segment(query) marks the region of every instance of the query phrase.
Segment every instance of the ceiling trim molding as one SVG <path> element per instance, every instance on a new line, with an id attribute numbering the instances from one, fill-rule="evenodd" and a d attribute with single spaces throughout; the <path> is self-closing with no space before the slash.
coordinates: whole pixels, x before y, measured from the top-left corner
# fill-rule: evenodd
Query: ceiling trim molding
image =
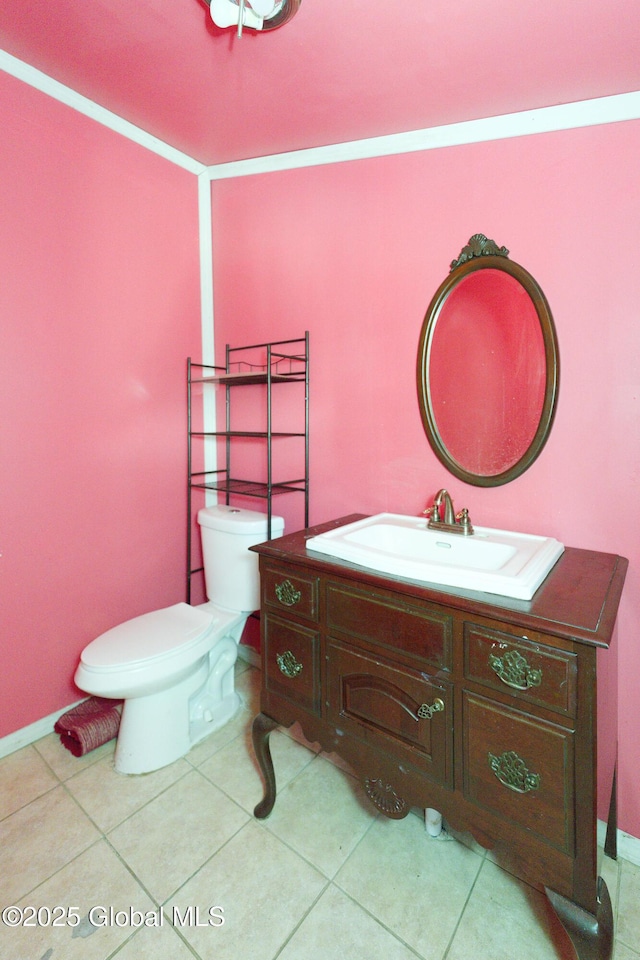
<path id="1" fill-rule="evenodd" d="M 0 49 L 0 69 L 112 130 L 182 168 L 197 175 L 207 171 L 208 167 L 143 130 L 31 66 Z"/>
<path id="2" fill-rule="evenodd" d="M 560 105 L 412 131 L 207 166 L 8 53 L 0 49 L 0 69 L 197 176 L 204 174 L 211 181 L 365 159 L 458 146 L 640 119 L 640 91 Z"/>
<path id="3" fill-rule="evenodd" d="M 604 124 L 640 119 L 640 91 L 487 118 L 379 137 L 214 165 L 207 168 L 211 181 L 328 164 L 380 157 L 546 133 Z"/>

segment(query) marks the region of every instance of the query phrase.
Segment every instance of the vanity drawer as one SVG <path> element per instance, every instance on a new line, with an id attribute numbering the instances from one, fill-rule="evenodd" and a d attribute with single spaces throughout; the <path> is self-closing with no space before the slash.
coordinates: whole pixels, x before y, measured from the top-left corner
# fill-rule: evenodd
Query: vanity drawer
<path id="1" fill-rule="evenodd" d="M 431 680 L 424 674 L 381 659 L 339 641 L 332 641 L 329 646 L 329 720 L 343 733 L 375 745 L 384 751 L 419 768 L 434 780 L 452 786 L 452 687 L 445 681 Z"/>
<path id="2" fill-rule="evenodd" d="M 295 623 L 267 614 L 263 624 L 263 684 L 268 692 L 282 697 L 316 713 L 320 714 L 320 637 L 318 632 Z"/>
<path id="3" fill-rule="evenodd" d="M 340 632 L 418 657 L 433 666 L 451 668 L 453 617 L 430 606 L 420 606 L 407 603 L 392 594 L 377 593 L 375 597 L 361 591 L 330 583 L 327 586 L 327 625 L 330 633 Z"/>
<path id="4" fill-rule="evenodd" d="M 318 620 L 318 578 L 292 572 L 291 568 L 281 568 L 268 565 L 261 570 L 261 582 L 263 603 L 268 607 L 278 609 L 282 612 L 290 612 L 315 622 Z"/>
<path id="5" fill-rule="evenodd" d="M 574 850 L 573 808 L 574 794 L 574 732 L 554 725 L 465 692 L 463 701 L 464 793 L 468 800 L 534 833 L 563 852 L 573 855 Z"/>
<path id="6" fill-rule="evenodd" d="M 571 652 L 545 646 L 531 639 L 514 636 L 472 623 L 464 623 L 465 677 L 510 694 L 524 701 L 548 707 L 569 716 L 575 716 L 576 707 L 577 656 Z"/>

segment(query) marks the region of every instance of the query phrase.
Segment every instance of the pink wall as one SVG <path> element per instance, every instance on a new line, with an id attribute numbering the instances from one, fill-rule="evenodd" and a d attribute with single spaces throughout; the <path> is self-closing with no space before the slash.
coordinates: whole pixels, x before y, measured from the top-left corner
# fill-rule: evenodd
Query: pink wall
<path id="1" fill-rule="evenodd" d="M 618 620 L 620 775 L 620 828 L 640 837 L 640 785 L 636 776 L 638 739 L 637 682 L 640 667 L 635 628 L 640 616 L 640 426 L 638 413 L 640 272 L 637 267 L 640 213 L 640 180 L 637 175 L 640 123 L 632 122 L 497 142 L 222 181 L 213 183 L 216 344 L 296 336 L 308 328 L 311 335 L 311 521 L 319 522 L 354 511 L 419 513 L 440 486 L 447 484 L 458 507 L 467 506 L 475 523 L 555 536 L 568 545 L 618 553 L 630 558 L 630 569 Z M 560 401 L 551 437 L 541 457 L 525 475 L 508 486 L 488 490 L 467 486 L 447 474 L 430 450 L 419 418 L 414 375 L 418 337 L 426 307 L 454 257 L 474 232 L 483 232 L 505 246 L 539 281 L 551 305 L 557 327 L 561 361 Z"/>
<path id="2" fill-rule="evenodd" d="M 1 176 L 4 185 L 0 233 L 2 280 L 0 284 L 0 552 L 0 641 L 3 662 L 0 674 L 0 736 L 6 735 L 80 698 L 71 681 L 81 648 L 93 637 L 123 619 L 184 598 L 185 508 L 185 357 L 200 352 L 197 178 L 5 74 L 0 73 Z"/>
<path id="3" fill-rule="evenodd" d="M 640 439 L 638 403 L 640 272 L 637 267 L 640 184 L 633 163 L 640 147 L 640 123 L 624 124 L 224 181 L 213 184 L 217 345 L 312 334 L 312 523 L 357 510 L 418 512 L 443 483 L 479 523 L 554 535 L 570 545 L 621 553 L 631 564 L 618 624 L 620 773 L 620 827 L 640 837 L 640 790 L 635 775 L 639 730 L 634 687 L 640 664 L 633 632 L 640 613 Z M 0 737 L 20 728 L 80 697 L 71 680 L 80 650 L 96 634 L 125 618 L 184 598 L 184 358 L 200 354 L 196 179 L 6 75 L 0 74 L 1 172 L 5 186 L 0 232 L 3 278 L 0 288 L 0 537 L 2 683 Z M 468 487 L 448 476 L 430 451 L 420 423 L 414 377 L 417 341 L 426 305 L 461 247 L 478 230 L 506 245 L 540 282 L 551 304 L 558 330 L 562 367 L 559 408 L 550 442 L 529 472 L 509 486 L 491 490 Z M 299 510 L 283 499 L 277 505 L 291 527 L 299 524 Z"/>

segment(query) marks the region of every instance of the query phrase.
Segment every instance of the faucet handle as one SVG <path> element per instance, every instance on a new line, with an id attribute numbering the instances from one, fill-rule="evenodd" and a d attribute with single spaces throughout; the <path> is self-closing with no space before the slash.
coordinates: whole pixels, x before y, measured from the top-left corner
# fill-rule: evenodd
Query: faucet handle
<path id="1" fill-rule="evenodd" d="M 469 512 L 467 508 L 463 508 L 456 516 L 456 522 L 460 524 L 464 531 L 464 533 L 468 535 L 473 534 L 473 527 L 470 520 L 469 516 Z"/>

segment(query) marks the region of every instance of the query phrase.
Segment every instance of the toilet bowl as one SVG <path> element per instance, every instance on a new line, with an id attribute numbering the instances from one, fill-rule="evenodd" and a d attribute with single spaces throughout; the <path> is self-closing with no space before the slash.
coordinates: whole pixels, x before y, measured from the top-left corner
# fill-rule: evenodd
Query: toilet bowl
<path id="1" fill-rule="evenodd" d="M 262 513 L 219 505 L 199 511 L 208 602 L 195 607 L 182 602 L 135 618 L 112 628 L 91 642 L 84 650 L 74 677 L 77 686 L 91 695 L 124 700 L 114 764 L 120 773 L 137 774 L 154 771 L 184 756 L 192 746 L 231 719 L 241 704 L 233 682 L 238 643 L 248 615 L 259 606 L 258 557 L 247 548 L 266 539 L 268 518 Z M 272 517 L 272 535 L 280 536 L 285 526 L 281 517 Z"/>

